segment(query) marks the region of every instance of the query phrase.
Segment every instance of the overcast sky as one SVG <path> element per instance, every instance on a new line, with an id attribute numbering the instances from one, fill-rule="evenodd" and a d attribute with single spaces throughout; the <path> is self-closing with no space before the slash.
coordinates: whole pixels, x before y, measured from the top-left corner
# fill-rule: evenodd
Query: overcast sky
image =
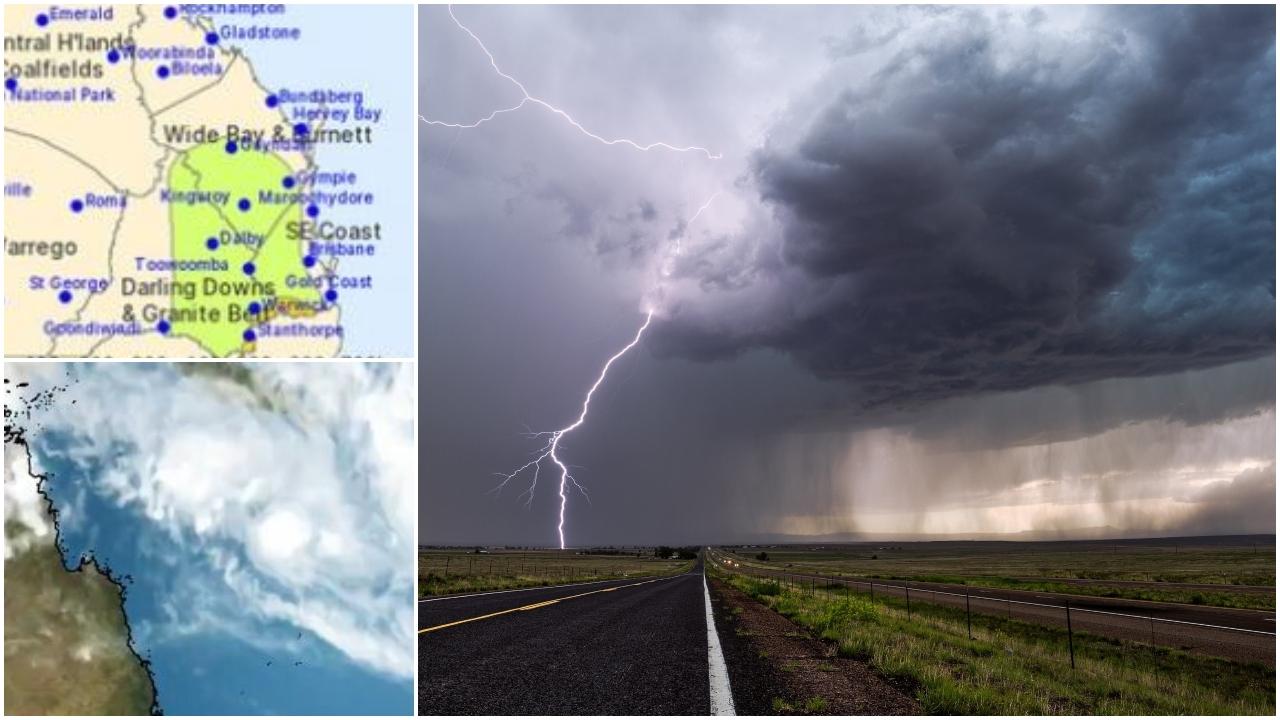
<path id="1" fill-rule="evenodd" d="M 1033 8 L 823 7 L 457 7 L 420 9 L 420 114 L 436 124 L 419 124 L 421 283 L 420 542 L 554 545 L 558 478 L 546 465 L 527 508 L 528 473 L 491 494 L 500 477 L 535 457 L 543 441 L 524 435 L 572 424 L 600 367 L 655 313 L 639 345 L 613 366 L 584 424 L 563 438 L 560 452 L 591 496 L 570 493 L 565 531 L 569 545 L 730 541 L 836 534 L 906 537 L 1021 532 L 1058 537 L 1275 532 L 1275 10 L 1268 7 Z M 503 78 L 467 29 L 486 45 Z"/>

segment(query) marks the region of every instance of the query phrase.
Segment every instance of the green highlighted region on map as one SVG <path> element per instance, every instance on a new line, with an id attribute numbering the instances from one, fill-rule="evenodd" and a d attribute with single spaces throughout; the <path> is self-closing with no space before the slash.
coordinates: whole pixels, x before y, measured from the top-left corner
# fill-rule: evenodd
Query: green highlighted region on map
<path id="1" fill-rule="evenodd" d="M 310 277 L 303 265 L 300 241 L 288 238 L 288 226 L 301 220 L 301 207 L 296 203 L 258 202 L 262 196 L 282 197 L 279 188 L 292 171 L 278 155 L 260 150 L 236 148 L 234 152 L 222 143 L 204 143 L 185 152 L 172 166 L 169 176 L 174 268 L 170 334 L 192 338 L 216 357 L 252 351 L 256 338 L 255 328 L 277 315 L 306 316 L 321 307 L 320 279 Z"/>

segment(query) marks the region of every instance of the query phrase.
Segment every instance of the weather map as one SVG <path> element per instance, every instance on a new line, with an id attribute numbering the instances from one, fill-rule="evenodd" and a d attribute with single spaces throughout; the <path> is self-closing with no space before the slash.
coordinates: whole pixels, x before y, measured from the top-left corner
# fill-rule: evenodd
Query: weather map
<path id="1" fill-rule="evenodd" d="M 405 363 L 268 363 L 15 363 L 5 367 L 5 714 L 409 714 L 413 707 L 413 566 L 406 560 L 413 546 L 415 481 L 413 365 Z"/>
<path id="2" fill-rule="evenodd" d="M 413 7 L 388 7 L 187 4 L 166 6 L 7 7 L 5 11 L 5 352 L 8 357 L 213 357 L 411 357 L 413 352 L 414 167 L 412 153 L 416 118 L 412 105 Z M 358 47 L 361 62 L 333 62 L 335 52 Z"/>

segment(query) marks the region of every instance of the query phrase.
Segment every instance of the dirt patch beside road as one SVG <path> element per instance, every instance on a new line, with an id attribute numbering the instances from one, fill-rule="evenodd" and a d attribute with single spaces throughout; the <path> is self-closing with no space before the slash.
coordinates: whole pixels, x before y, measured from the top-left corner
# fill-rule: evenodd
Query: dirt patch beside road
<path id="1" fill-rule="evenodd" d="M 879 675 L 864 662 L 836 656 L 835 645 L 814 638 L 802 628 L 734 588 L 708 577 L 718 632 L 728 668 L 737 714 L 903 715 L 920 714 L 921 708 L 914 698 Z"/>

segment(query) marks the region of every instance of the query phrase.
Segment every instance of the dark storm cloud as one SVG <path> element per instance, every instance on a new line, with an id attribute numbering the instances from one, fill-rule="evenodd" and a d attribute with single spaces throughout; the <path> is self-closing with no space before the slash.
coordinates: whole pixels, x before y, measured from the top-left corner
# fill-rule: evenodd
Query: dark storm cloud
<path id="1" fill-rule="evenodd" d="M 1245 418 L 1274 409 L 1276 364 L 1273 356 L 1212 368 L 1151 377 L 1106 379 L 1069 386 L 1048 386 L 1019 391 L 949 399 L 911 413 L 887 413 L 872 422 L 908 429 L 912 437 L 954 449 L 985 449 L 1062 442 L 1098 434 L 1123 425 L 1147 421 L 1158 421 L 1190 426 L 1202 426 Z"/>
<path id="2" fill-rule="evenodd" d="M 522 433 L 571 423 L 602 362 L 631 338 L 649 306 L 658 310 L 641 344 L 615 365 L 563 450 L 592 499 L 569 494 L 568 543 L 718 542 L 826 532 L 1083 532 L 1106 525 L 1127 533 L 1183 533 L 1193 504 L 1208 507 L 1194 528 L 1231 531 L 1233 512 L 1274 504 L 1274 488 L 1232 478 L 1274 463 L 1273 19 L 1259 9 L 753 6 L 458 6 L 454 12 L 482 38 L 502 68 L 600 136 L 707 146 L 724 158 L 600 145 L 545 108 L 523 108 L 468 131 L 423 124 L 420 137 L 421 447 L 420 537 L 424 542 L 555 543 L 559 497 L 546 472 L 526 510 L 527 475 L 495 494 L 496 477 L 527 462 L 540 443 Z M 445 122 L 469 123 L 517 102 L 520 95 L 440 6 L 420 13 L 420 113 Z M 1036 515 L 996 509 L 1040 505 Z"/>
<path id="3" fill-rule="evenodd" d="M 786 287 L 764 316 L 711 323 L 677 308 L 673 321 L 656 329 L 655 344 L 664 351 L 704 358 L 728 356 L 755 345 L 781 349 L 821 376 L 849 379 L 866 404 L 912 405 L 937 398 L 1119 377 L 1155 375 L 1258 357 L 1274 353 L 1274 82 L 1274 9 L 1262 6 L 1114 9 L 1087 31 L 1065 39 L 1040 27 L 1038 12 L 1019 16 L 1021 44 L 1011 50 L 1008 22 L 970 9 L 947 11 L 947 32 L 900 44 L 869 79 L 837 61 L 826 100 L 788 115 L 754 156 L 750 176 L 784 228 L 780 254 L 750 267 L 746 283 L 767 276 Z M 859 53 L 898 36 L 891 30 L 832 45 L 834 52 Z M 713 292 L 731 277 L 728 265 L 701 280 L 701 288 Z"/>

